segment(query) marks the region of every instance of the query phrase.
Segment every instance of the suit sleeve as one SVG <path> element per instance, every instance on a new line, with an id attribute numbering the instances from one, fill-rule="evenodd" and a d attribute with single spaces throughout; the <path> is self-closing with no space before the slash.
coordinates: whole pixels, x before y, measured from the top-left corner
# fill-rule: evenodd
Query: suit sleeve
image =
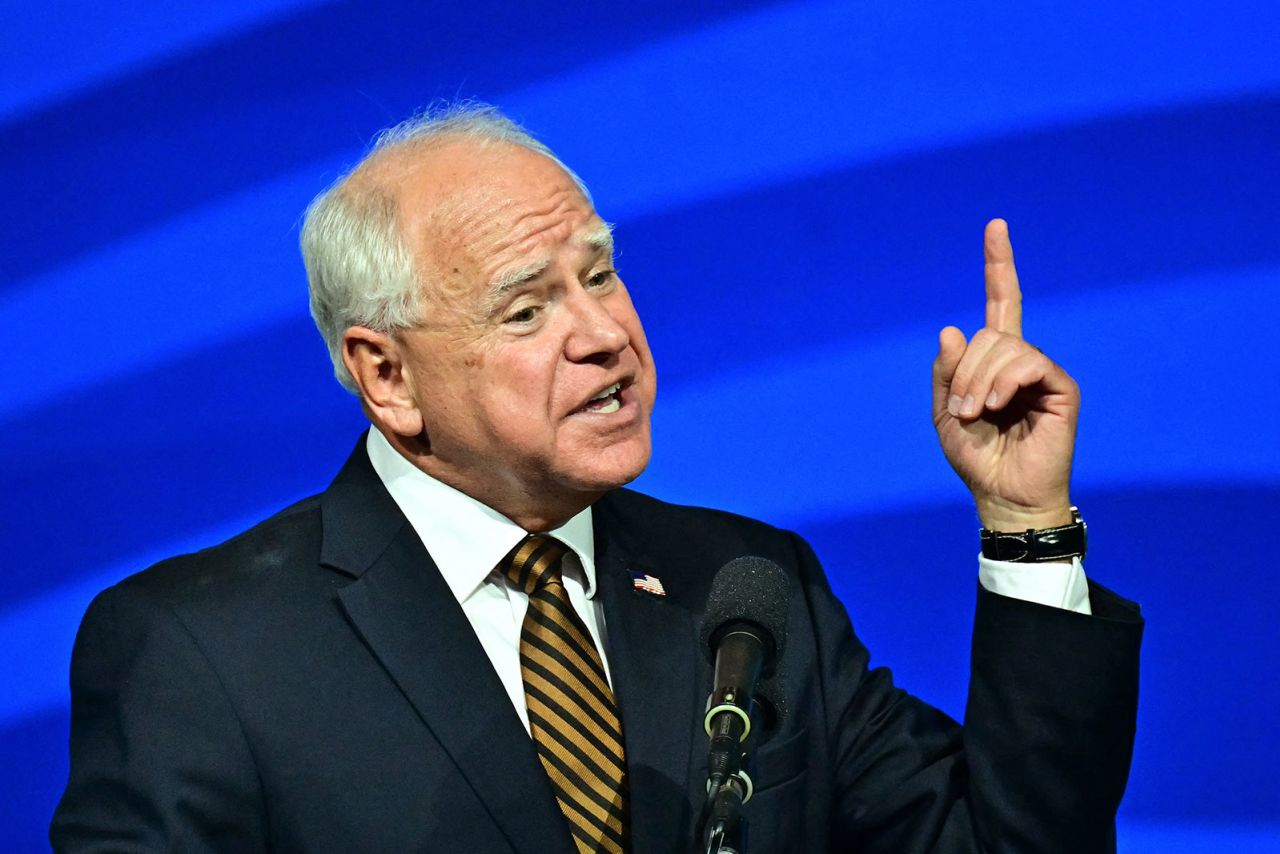
<path id="1" fill-rule="evenodd" d="M 55 852 L 248 851 L 265 850 L 265 816 L 259 781 L 243 730 L 212 666 L 175 613 L 127 587 L 115 587 L 100 594 L 87 611 L 76 639 L 71 668 L 71 768 L 68 786 L 53 817 L 50 835 Z"/>
<path id="2" fill-rule="evenodd" d="M 1136 718 L 1137 670 L 1142 623 L 1136 606 L 1095 585 L 1091 589 L 1094 617 L 996 595 L 979 587 L 973 639 L 969 695 L 964 726 L 895 686 L 886 668 L 868 669 L 868 657 L 810 548 L 797 537 L 801 581 L 812 626 L 826 743 L 831 746 L 831 849 L 871 852 L 1059 852 L 1077 854 L 1115 851 L 1114 820 L 1127 778 Z"/>

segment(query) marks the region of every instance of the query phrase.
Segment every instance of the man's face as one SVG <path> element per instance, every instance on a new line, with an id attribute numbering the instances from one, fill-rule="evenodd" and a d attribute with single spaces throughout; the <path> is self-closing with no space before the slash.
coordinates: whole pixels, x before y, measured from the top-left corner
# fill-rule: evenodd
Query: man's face
<path id="1" fill-rule="evenodd" d="M 613 266 L 610 231 L 565 172 L 548 158 L 514 145 L 483 148 L 461 140 L 434 150 L 400 182 L 400 215 L 404 234 L 426 287 L 422 326 L 397 335 L 430 450 L 420 463 L 431 474 L 514 518 L 530 506 L 585 505 L 600 495 L 637 477 L 650 457 L 650 416 L 656 392 L 656 373 L 639 318 Z"/>

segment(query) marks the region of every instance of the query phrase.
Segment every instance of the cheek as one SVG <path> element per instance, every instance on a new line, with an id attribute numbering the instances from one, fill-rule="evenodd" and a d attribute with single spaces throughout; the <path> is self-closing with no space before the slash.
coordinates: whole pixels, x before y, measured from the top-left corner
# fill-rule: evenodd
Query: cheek
<path id="1" fill-rule="evenodd" d="M 648 345 L 646 336 L 638 316 L 633 316 L 633 320 L 631 324 L 626 327 L 629 335 L 632 341 L 632 346 L 640 356 L 643 362 L 652 365 L 652 355 Z"/>
<path id="2" fill-rule="evenodd" d="M 616 300 L 610 307 L 610 311 L 615 321 L 626 330 L 631 341 L 631 347 L 647 361 L 649 361 L 649 351 L 642 323 L 625 287 L 621 287 L 616 295 Z"/>
<path id="3" fill-rule="evenodd" d="M 649 404 L 652 400 L 656 393 L 657 378 L 655 362 L 638 315 L 633 313 L 629 322 L 624 324 L 631 342 L 631 348 L 635 353 L 642 368 L 643 378 L 642 382 L 648 389 Z"/>
<path id="4" fill-rule="evenodd" d="M 520 412 L 527 418 L 542 419 L 559 404 L 558 396 L 565 393 L 565 384 L 560 373 L 561 362 L 555 358 L 550 347 L 529 347 L 488 356 L 486 370 L 480 376 L 482 385 L 476 390 L 507 413 Z"/>

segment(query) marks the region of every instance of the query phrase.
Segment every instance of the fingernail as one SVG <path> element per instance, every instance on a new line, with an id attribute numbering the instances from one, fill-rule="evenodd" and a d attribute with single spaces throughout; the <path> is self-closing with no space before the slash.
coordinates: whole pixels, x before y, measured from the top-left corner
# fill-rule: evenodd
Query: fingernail
<path id="1" fill-rule="evenodd" d="M 956 416 L 960 415 L 961 405 L 962 402 L 960 396 L 956 395 L 951 395 L 948 404 L 948 411 L 952 416 Z"/>
<path id="2" fill-rule="evenodd" d="M 966 416 L 972 414 L 974 407 L 974 400 L 972 395 L 966 395 L 963 400 L 960 407 L 960 414 Z"/>
<path id="3" fill-rule="evenodd" d="M 998 396 L 997 392 L 993 389 L 988 396 L 986 400 L 985 405 L 989 407 L 994 406 L 998 400 Z"/>

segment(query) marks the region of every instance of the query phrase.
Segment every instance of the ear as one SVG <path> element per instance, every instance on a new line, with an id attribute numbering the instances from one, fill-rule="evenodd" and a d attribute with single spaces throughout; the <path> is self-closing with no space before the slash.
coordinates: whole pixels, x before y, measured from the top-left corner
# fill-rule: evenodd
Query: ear
<path id="1" fill-rule="evenodd" d="M 343 336 L 343 359 L 359 390 L 360 396 L 371 418 L 380 428 L 406 438 L 413 438 L 421 435 L 424 429 L 423 419 L 414 396 L 411 379 L 407 373 L 399 343 L 389 336 L 365 327 L 348 327 Z"/>

